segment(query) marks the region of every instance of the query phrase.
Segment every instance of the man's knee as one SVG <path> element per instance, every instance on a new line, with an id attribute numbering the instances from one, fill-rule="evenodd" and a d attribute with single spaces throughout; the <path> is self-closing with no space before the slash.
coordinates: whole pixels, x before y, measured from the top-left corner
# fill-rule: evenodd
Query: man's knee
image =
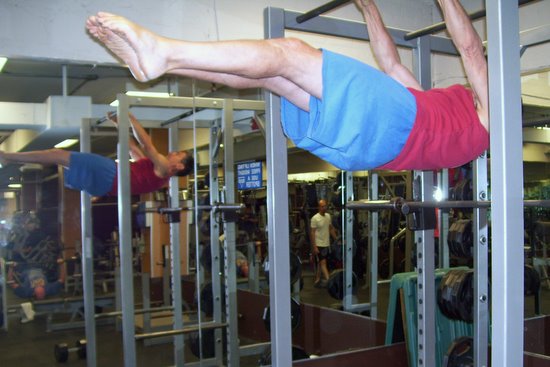
<path id="1" fill-rule="evenodd" d="M 294 59 L 294 55 L 297 53 L 307 54 L 308 53 L 318 51 L 305 42 L 297 38 L 289 37 L 287 38 L 277 38 L 268 40 L 273 46 L 279 49 L 284 57 Z"/>

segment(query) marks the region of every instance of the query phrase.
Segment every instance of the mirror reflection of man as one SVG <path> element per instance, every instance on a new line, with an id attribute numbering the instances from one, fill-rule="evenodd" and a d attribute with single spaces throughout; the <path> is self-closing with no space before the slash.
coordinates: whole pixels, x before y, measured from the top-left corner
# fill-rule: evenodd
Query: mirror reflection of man
<path id="1" fill-rule="evenodd" d="M 337 234 L 335 229 L 332 225 L 331 215 L 327 211 L 327 200 L 321 199 L 318 204 L 318 212 L 312 218 L 310 224 L 310 237 L 313 255 L 317 262 L 314 286 L 319 288 L 326 287 L 328 281 L 329 275 L 327 264 L 327 260 L 330 253 L 330 236 L 333 240 L 337 240 Z"/>

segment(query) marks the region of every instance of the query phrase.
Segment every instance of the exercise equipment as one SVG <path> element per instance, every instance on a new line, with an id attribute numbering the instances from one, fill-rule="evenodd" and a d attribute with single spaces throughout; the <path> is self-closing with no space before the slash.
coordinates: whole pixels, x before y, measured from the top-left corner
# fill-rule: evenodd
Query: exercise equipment
<path id="1" fill-rule="evenodd" d="M 212 284 L 211 282 L 207 282 L 200 288 L 200 308 L 203 313 L 208 317 L 212 317 L 214 310 L 214 304 Z M 225 297 L 221 297 L 222 301 L 222 310 L 226 309 L 225 308 Z M 196 294 L 195 296 L 195 300 L 199 300 Z"/>
<path id="2" fill-rule="evenodd" d="M 473 181 L 470 179 L 462 179 L 455 184 L 455 186 L 450 189 L 450 199 L 458 201 L 471 200 L 473 199 Z"/>
<path id="3" fill-rule="evenodd" d="M 463 258 L 468 258 L 472 257 L 473 240 L 472 223 L 472 219 L 460 219 L 451 224 L 449 228 L 447 242 L 449 249 L 450 253 L 455 256 Z"/>
<path id="4" fill-rule="evenodd" d="M 524 265 L 524 296 L 533 296 L 537 295 L 540 290 L 541 283 L 540 276 L 536 269 L 530 265 Z"/>
<path id="5" fill-rule="evenodd" d="M 76 353 L 79 359 L 86 359 L 86 339 L 76 340 L 75 347 L 69 347 L 67 343 L 56 344 L 54 347 L 54 355 L 56 362 L 63 363 L 67 362 L 70 353 Z"/>
<path id="6" fill-rule="evenodd" d="M 310 355 L 306 353 L 304 349 L 301 348 L 296 346 L 292 346 L 292 361 L 295 361 L 305 359 L 309 359 Z M 265 350 L 260 359 L 258 362 L 259 367 L 260 366 L 271 366 L 271 346 L 268 346 Z"/>
<path id="7" fill-rule="evenodd" d="M 339 269 L 332 272 L 328 280 L 327 285 L 327 290 L 330 295 L 334 298 L 338 300 L 343 300 L 345 292 L 345 272 L 343 269 Z M 352 294 L 357 294 L 357 288 L 358 280 L 356 275 L 353 271 L 352 276 Z"/>
<path id="8" fill-rule="evenodd" d="M 445 354 L 443 363 L 443 367 L 474 367 L 473 354 L 473 337 L 463 336 L 463 337 L 457 338 L 450 346 Z"/>
<path id="9" fill-rule="evenodd" d="M 450 319 L 464 321 L 470 323 L 473 321 L 473 301 L 474 297 L 473 284 L 473 269 L 454 269 L 448 271 L 442 278 L 437 291 L 437 302 L 440 309 L 443 314 Z"/>
<path id="10" fill-rule="evenodd" d="M 202 335 L 200 337 L 199 332 L 195 332 L 190 334 L 188 339 L 189 347 L 194 356 L 201 359 L 201 343 L 202 345 L 202 358 L 213 358 L 215 355 L 215 329 L 208 329 L 202 331 Z"/>
<path id="11" fill-rule="evenodd" d="M 291 287 L 295 283 L 301 279 L 302 274 L 302 270 L 301 266 L 302 264 L 300 258 L 294 252 L 290 252 L 290 283 Z M 270 269 L 269 257 L 267 257 L 263 264 L 264 270 L 265 275 L 269 283 L 269 267 Z"/>
<path id="12" fill-rule="evenodd" d="M 299 327 L 301 323 L 302 315 L 301 307 L 300 303 L 293 298 L 291 298 L 291 328 L 293 332 Z M 264 310 L 263 317 L 264 325 L 267 331 L 270 332 L 270 308 L 268 305 Z"/>

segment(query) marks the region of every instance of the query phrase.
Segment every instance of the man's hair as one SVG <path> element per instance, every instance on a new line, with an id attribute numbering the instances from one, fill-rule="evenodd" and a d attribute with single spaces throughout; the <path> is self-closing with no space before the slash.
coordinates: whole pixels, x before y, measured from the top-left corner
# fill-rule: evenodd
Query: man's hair
<path id="1" fill-rule="evenodd" d="M 184 166 L 184 168 L 183 169 L 178 171 L 175 175 L 181 177 L 189 175 L 193 170 L 194 168 L 194 159 L 192 155 L 188 152 L 186 150 L 185 154 L 186 153 L 185 157 L 181 160 L 181 162 Z"/>

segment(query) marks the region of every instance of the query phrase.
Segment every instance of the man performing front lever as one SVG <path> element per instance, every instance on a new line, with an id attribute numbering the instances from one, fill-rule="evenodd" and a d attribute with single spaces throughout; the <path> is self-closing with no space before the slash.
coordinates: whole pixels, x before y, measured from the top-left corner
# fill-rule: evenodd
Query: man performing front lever
<path id="1" fill-rule="evenodd" d="M 97 154 L 89 153 L 73 152 L 54 148 L 45 150 L 24 152 L 8 152 L 0 151 L 0 163 L 4 165 L 12 163 L 22 164 L 26 163 L 49 164 L 56 164 L 64 167 L 64 174 L 65 186 L 72 189 L 84 191 L 93 196 L 117 196 L 117 165 L 114 160 Z M 130 156 L 134 159 L 130 164 L 130 190 L 132 195 L 136 195 L 156 191 L 166 186 L 171 176 L 186 176 L 193 170 L 194 160 L 191 154 L 185 151 L 171 152 L 165 155 L 159 153 L 145 130 L 134 116 L 130 113 L 129 117 L 134 137 L 129 140 Z M 117 120 L 113 114 L 109 114 L 108 118 L 116 124 Z"/>
<path id="2" fill-rule="evenodd" d="M 424 91 L 411 73 L 401 63 L 394 44 L 384 25 L 375 3 L 371 0 L 355 0 L 366 21 L 373 50 L 382 72 L 354 59 L 325 50 L 318 50 L 295 38 L 206 42 L 195 42 L 162 37 L 120 16 L 102 12 L 88 18 L 86 25 L 89 32 L 128 65 L 135 78 L 143 82 L 156 78 L 166 73 L 184 76 L 227 85 L 236 88 L 264 88 L 282 97 L 281 110 L 283 128 L 286 134 L 296 145 L 345 170 L 386 169 L 436 169 L 459 166 L 474 159 L 488 147 L 489 135 L 487 67 L 482 44 L 459 0 L 439 0 L 449 33 L 460 54 L 471 90 L 458 85 Z"/>

